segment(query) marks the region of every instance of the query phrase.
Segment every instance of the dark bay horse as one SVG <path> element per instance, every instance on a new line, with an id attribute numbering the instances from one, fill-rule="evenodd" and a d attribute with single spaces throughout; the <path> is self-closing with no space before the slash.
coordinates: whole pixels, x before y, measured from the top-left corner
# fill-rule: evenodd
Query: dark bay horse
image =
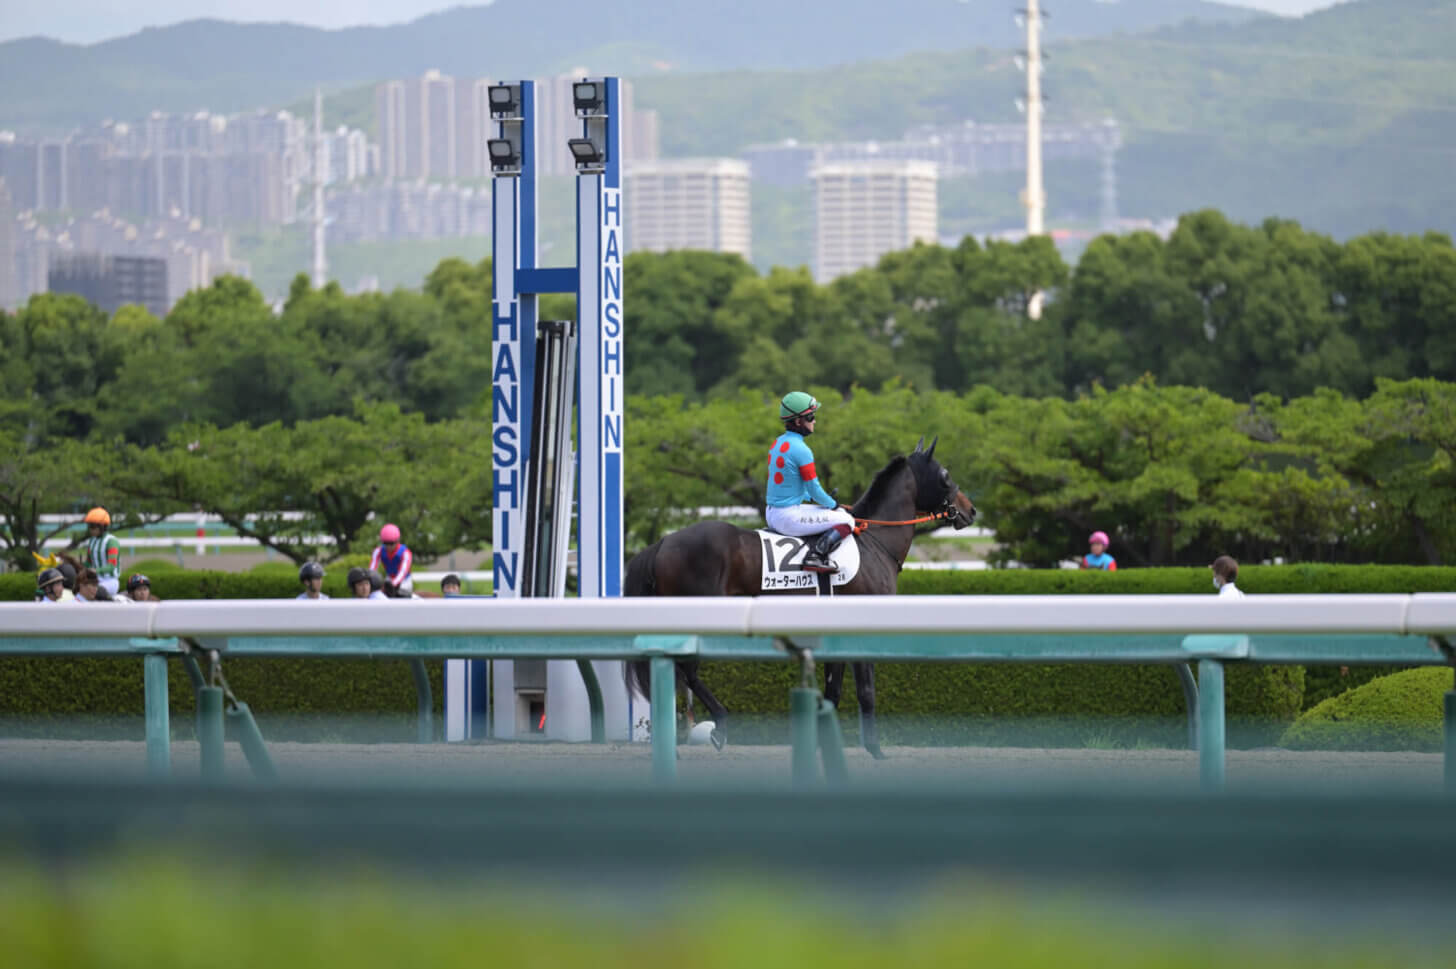
<path id="1" fill-rule="evenodd" d="M 714 596 L 815 595 L 814 588 L 770 593 L 761 590 L 764 551 L 756 532 L 721 521 L 705 521 L 674 532 L 637 554 L 626 566 L 624 596 Z M 897 523 L 932 515 L 958 529 L 972 525 L 977 513 L 972 501 L 960 491 L 947 470 L 934 459 L 935 440 L 927 450 L 922 439 L 911 454 L 894 457 L 878 474 L 851 510 L 856 519 Z M 915 536 L 915 524 L 901 524 L 871 524 L 858 535 L 862 564 L 853 580 L 832 590 L 834 595 L 891 595 L 897 592 L 897 579 Z M 726 738 L 727 711 L 698 676 L 700 661 L 692 657 L 677 662 L 678 680 L 706 705 L 715 723 L 712 740 L 720 749 Z M 874 716 L 873 664 L 854 663 L 856 690 L 862 716 L 864 746 L 874 757 L 881 758 Z M 837 707 L 843 688 L 845 663 L 825 663 L 825 697 Z M 628 685 L 645 698 L 648 694 L 649 662 L 627 663 Z"/>

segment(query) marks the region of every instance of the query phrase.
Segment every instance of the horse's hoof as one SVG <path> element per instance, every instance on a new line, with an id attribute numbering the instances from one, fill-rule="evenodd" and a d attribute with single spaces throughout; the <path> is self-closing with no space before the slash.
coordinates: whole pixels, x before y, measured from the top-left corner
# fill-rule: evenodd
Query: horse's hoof
<path id="1" fill-rule="evenodd" d="M 721 751 L 724 747 L 726 743 L 726 733 L 722 730 L 714 728 L 710 735 L 711 742 L 717 751 Z"/>
<path id="2" fill-rule="evenodd" d="M 877 743 L 876 745 L 866 745 L 866 749 L 874 760 L 884 760 L 888 757 L 883 752 Z"/>

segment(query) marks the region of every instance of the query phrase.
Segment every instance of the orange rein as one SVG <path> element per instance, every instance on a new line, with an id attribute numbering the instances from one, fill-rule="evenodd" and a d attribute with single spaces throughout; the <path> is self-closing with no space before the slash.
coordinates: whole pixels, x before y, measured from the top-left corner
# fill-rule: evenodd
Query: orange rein
<path id="1" fill-rule="evenodd" d="M 856 518 L 853 533 L 858 534 L 863 532 L 871 525 L 894 526 L 916 525 L 933 521 L 948 520 L 953 513 L 940 512 L 938 513 L 904 521 L 887 521 Z"/>

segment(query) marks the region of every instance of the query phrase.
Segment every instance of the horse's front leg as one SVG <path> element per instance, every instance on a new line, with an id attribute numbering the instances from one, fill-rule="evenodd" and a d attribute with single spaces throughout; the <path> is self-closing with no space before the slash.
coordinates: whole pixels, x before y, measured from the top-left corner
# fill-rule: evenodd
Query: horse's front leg
<path id="1" fill-rule="evenodd" d="M 827 662 L 823 665 L 825 681 L 824 697 L 836 709 L 841 698 L 846 667 L 845 662 Z"/>
<path id="2" fill-rule="evenodd" d="M 856 661 L 853 665 L 857 698 L 860 706 L 861 734 L 862 744 L 875 760 L 887 758 L 879 746 L 877 725 L 875 715 L 874 667 L 872 663 Z"/>

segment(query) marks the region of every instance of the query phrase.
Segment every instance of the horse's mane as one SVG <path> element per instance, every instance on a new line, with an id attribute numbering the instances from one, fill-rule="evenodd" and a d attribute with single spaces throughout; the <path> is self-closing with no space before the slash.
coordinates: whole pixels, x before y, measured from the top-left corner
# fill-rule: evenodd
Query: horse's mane
<path id="1" fill-rule="evenodd" d="M 852 507 L 852 515 L 863 516 L 868 509 L 877 505 L 884 500 L 894 478 L 908 463 L 908 458 L 904 455 L 896 455 L 883 469 L 878 472 L 868 488 L 858 501 Z"/>

